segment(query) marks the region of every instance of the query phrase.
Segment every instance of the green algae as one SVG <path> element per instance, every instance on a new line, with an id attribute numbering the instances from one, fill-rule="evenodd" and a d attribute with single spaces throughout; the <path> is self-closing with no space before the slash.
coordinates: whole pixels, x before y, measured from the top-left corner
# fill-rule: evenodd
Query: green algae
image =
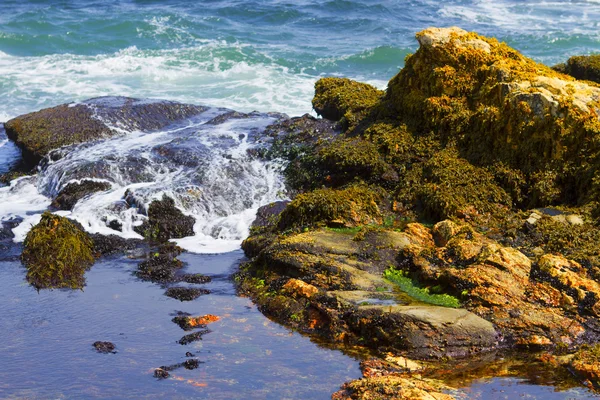
<path id="1" fill-rule="evenodd" d="M 455 297 L 448 294 L 440 293 L 431 293 L 432 289 L 420 287 L 402 271 L 390 268 L 384 272 L 384 277 L 398 286 L 400 290 L 406 293 L 413 299 L 429 304 L 452 308 L 459 308 L 461 305 L 459 300 Z"/>
<path id="2" fill-rule="evenodd" d="M 26 280 L 38 289 L 47 288 L 69 288 L 73 289 L 82 288 L 85 283 L 84 274 L 94 262 L 94 247 L 91 238 L 83 231 L 68 219 L 45 212 L 42 216 L 41 222 L 30 230 L 24 242 L 24 248 L 21 258 L 27 269 Z"/>

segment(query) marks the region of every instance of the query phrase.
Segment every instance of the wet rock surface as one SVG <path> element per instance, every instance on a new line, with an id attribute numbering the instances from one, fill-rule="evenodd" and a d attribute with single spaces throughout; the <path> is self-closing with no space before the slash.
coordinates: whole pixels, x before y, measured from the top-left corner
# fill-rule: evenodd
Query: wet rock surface
<path id="1" fill-rule="evenodd" d="M 154 200 L 150 205 L 148 209 L 148 219 L 143 225 L 136 227 L 136 231 L 146 238 L 152 240 L 164 242 L 174 238 L 181 238 L 194 235 L 194 229 L 195 220 L 193 217 L 184 215 L 179 209 L 175 207 L 175 203 L 173 199 L 165 195 L 161 200 Z"/>
<path id="2" fill-rule="evenodd" d="M 165 295 L 167 296 L 183 302 L 186 301 L 191 301 L 203 295 L 210 293 L 210 291 L 206 289 L 201 288 L 187 287 L 170 287 L 165 291 Z"/>
<path id="3" fill-rule="evenodd" d="M 68 145 L 102 139 L 118 134 L 117 127 L 133 130 L 149 131 L 159 129 L 173 123 L 190 117 L 206 111 L 205 107 L 183 104 L 174 102 L 153 100 L 143 100 L 124 97 L 100 97 L 76 104 L 66 104 L 21 116 L 6 122 L 5 127 L 8 137 L 12 140 L 22 149 L 25 162 L 31 167 L 35 166 L 42 158 L 52 150 Z"/>
<path id="4" fill-rule="evenodd" d="M 85 180 L 78 183 L 70 183 L 64 187 L 53 201 L 51 206 L 60 210 L 71 210 L 78 201 L 84 197 L 96 192 L 108 190 L 112 187 L 110 183 Z"/>

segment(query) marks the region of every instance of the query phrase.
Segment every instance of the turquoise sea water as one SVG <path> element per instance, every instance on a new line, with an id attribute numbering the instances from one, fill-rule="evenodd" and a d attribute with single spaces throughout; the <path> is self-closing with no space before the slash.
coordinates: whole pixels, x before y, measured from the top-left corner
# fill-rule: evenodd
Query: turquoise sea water
<path id="1" fill-rule="evenodd" d="M 323 75 L 342 75 L 370 82 L 382 88 L 403 64 L 404 57 L 416 48 L 415 33 L 429 26 L 458 26 L 499 38 L 539 61 L 549 64 L 560 62 L 573 55 L 600 51 L 600 2 L 593 0 L 552 1 L 472 0 L 433 1 L 429 0 L 355 1 L 351 0 L 249 1 L 215 0 L 207 1 L 161 0 L 94 1 L 82 0 L 2 0 L 0 4 L 0 121 L 31 111 L 63 102 L 109 94 L 156 97 L 235 108 L 245 111 L 280 111 L 295 115 L 309 112 L 314 80 Z"/>

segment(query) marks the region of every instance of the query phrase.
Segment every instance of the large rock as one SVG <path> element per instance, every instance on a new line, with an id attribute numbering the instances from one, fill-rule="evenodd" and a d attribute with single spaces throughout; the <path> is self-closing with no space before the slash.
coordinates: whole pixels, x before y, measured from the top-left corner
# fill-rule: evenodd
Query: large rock
<path id="1" fill-rule="evenodd" d="M 207 109 L 204 107 L 167 101 L 149 100 L 142 100 L 124 97 L 101 97 L 82 102 L 61 105 L 17 117 L 5 123 L 5 129 L 8 137 L 16 143 L 22 150 L 24 159 L 30 168 L 35 166 L 40 160 L 52 150 L 64 146 L 106 138 L 118 134 L 120 130 L 134 131 L 132 130 L 150 131 L 160 129 L 175 122 L 199 114 Z"/>
<path id="2" fill-rule="evenodd" d="M 451 356 L 463 356 L 497 346 L 497 334 L 492 324 L 467 310 L 429 305 L 414 299 L 399 290 L 394 283 L 383 278 L 382 274 L 389 266 L 395 264 L 398 251 L 422 243 L 434 244 L 430 233 L 428 238 L 421 235 L 426 228 L 411 224 L 407 232 L 414 232 L 415 236 L 402 232 L 379 230 L 358 234 L 343 231 L 321 230 L 293 235 L 269 241 L 250 239 L 243 244 L 244 249 L 251 247 L 253 254 L 258 254 L 254 263 L 245 265 L 238 281 L 241 291 L 250 294 L 257 302 L 261 310 L 286 324 L 290 324 L 301 330 L 322 335 L 334 341 L 356 343 L 380 349 L 387 348 L 404 351 L 414 357 L 425 358 Z M 433 301 L 435 295 L 424 295 L 422 301 Z"/>
<path id="3" fill-rule="evenodd" d="M 533 197 L 538 196 L 540 201 L 564 201 L 591 200 L 594 192 L 589 190 L 595 175 L 599 169 L 600 146 L 592 139 L 600 134 L 599 108 L 600 88 L 559 73 L 522 55 L 505 44 L 458 28 L 430 28 L 416 34 L 421 48 L 407 59 L 405 67 L 389 83 L 385 98 L 380 105 L 382 112 L 406 124 L 419 135 L 432 131 L 444 142 L 455 142 L 462 157 L 477 165 L 487 165 L 498 163 L 519 170 L 532 181 Z"/>

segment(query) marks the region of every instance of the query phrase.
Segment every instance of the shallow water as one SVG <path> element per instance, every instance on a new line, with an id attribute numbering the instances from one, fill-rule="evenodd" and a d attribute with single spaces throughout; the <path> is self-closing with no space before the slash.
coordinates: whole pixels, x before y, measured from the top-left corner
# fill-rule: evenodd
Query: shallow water
<path id="1" fill-rule="evenodd" d="M 339 352 L 321 348 L 304 337 L 266 319 L 248 299 L 237 297 L 229 277 L 243 254 L 238 251 L 217 256 L 188 254 L 181 257 L 190 273 L 204 273 L 213 277 L 213 281 L 204 286 L 213 292 L 191 302 L 180 302 L 163 295 L 164 290 L 157 285 L 140 281 L 131 274 L 137 262 L 120 258 L 99 262 L 86 274 L 87 284 L 83 291 L 44 290 L 39 293 L 23 282 L 24 271 L 18 262 L 0 262 L 0 301 L 2 305 L 0 353 L 0 398 L 103 398 L 126 399 L 152 398 L 271 399 L 328 398 L 343 382 L 360 376 L 357 361 Z M 213 314 L 222 318 L 208 326 L 211 332 L 204 335 L 202 340 L 185 346 L 176 342 L 187 333 L 170 320 L 178 310 L 196 315 Z M 153 376 L 153 369 L 165 365 L 172 365 L 186 360 L 185 352 L 191 352 L 202 362 L 196 370 L 176 369 L 168 380 L 157 381 Z M 117 348 L 117 354 L 98 354 L 91 345 L 97 340 L 113 342 Z"/>

